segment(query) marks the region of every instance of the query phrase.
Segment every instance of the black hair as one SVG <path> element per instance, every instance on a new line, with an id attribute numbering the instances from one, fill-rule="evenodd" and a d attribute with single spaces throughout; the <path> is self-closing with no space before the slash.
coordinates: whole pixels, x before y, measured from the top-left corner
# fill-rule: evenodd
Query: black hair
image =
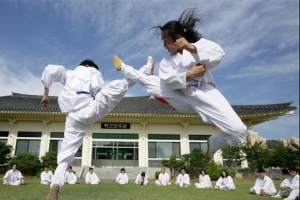
<path id="1" fill-rule="evenodd" d="M 68 168 L 72 170 L 72 166 L 68 166 L 70 167 Z"/>
<path id="2" fill-rule="evenodd" d="M 203 170 L 206 176 L 207 173 L 206 170 L 202 169 L 201 171 L 201 175 Z"/>
<path id="3" fill-rule="evenodd" d="M 172 38 L 174 41 L 178 38 L 176 37 L 180 34 L 183 37 L 189 42 L 191 43 L 195 43 L 196 42 L 202 38 L 201 33 L 197 32 L 199 31 L 194 30 L 196 23 L 200 22 L 202 17 L 199 10 L 195 8 L 191 8 L 183 11 L 178 20 L 173 20 L 168 22 L 163 26 L 155 26 L 149 29 L 149 31 L 152 29 L 160 29 L 161 32 L 166 32 L 168 36 Z"/>
<path id="4" fill-rule="evenodd" d="M 125 173 L 125 169 L 123 168 L 121 168 L 120 172 L 124 171 Z"/>
<path id="5" fill-rule="evenodd" d="M 180 171 L 184 170 L 186 173 L 186 169 L 184 167 L 180 169 Z"/>
<path id="6" fill-rule="evenodd" d="M 90 166 L 89 170 L 93 170 L 92 166 L 91 168 Z"/>
<path id="7" fill-rule="evenodd" d="M 293 167 L 289 169 L 290 172 L 293 171 L 297 173 L 299 173 L 299 170 L 296 168 Z"/>
<path id="8" fill-rule="evenodd" d="M 221 177 L 224 178 L 230 176 L 229 175 L 229 174 L 226 170 L 222 170 L 221 173 Z M 225 172 L 225 177 L 223 176 L 222 172 Z"/>
<path id="9" fill-rule="evenodd" d="M 80 64 L 80 65 L 85 66 L 93 67 L 97 69 L 98 70 L 99 70 L 98 66 L 92 61 L 94 60 L 85 59 L 87 60 L 82 61 Z"/>
<path id="10" fill-rule="evenodd" d="M 141 176 L 145 177 L 145 172 L 143 172 L 142 171 Z"/>
<path id="11" fill-rule="evenodd" d="M 265 170 L 263 168 L 259 168 L 261 169 L 258 169 L 257 173 L 265 173 Z"/>

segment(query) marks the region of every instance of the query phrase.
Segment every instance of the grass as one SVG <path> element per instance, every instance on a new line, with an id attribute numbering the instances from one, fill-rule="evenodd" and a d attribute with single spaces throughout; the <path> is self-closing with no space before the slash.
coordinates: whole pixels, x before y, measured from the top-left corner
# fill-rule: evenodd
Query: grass
<path id="1" fill-rule="evenodd" d="M 249 195 L 249 189 L 254 185 L 254 180 L 235 179 L 236 191 L 219 191 L 212 189 L 195 189 L 194 183 L 198 180 L 192 181 L 192 186 L 187 188 L 179 188 L 174 185 L 168 187 L 156 186 L 152 180 L 148 186 L 139 186 L 132 183 L 125 185 L 121 185 L 111 182 L 105 182 L 98 185 L 87 185 L 82 182 L 75 185 L 65 185 L 60 192 L 59 199 L 62 200 L 116 200 L 171 200 L 235 200 L 249 200 L 274 199 L 270 197 L 262 197 L 255 195 Z M 21 200 L 45 200 L 49 191 L 49 186 L 42 186 L 37 178 L 28 180 L 25 176 L 25 184 L 21 186 L 0 186 L 0 199 Z M 276 188 L 279 189 L 279 185 L 282 180 L 274 181 Z M 213 181 L 213 186 L 215 185 L 215 181 Z"/>

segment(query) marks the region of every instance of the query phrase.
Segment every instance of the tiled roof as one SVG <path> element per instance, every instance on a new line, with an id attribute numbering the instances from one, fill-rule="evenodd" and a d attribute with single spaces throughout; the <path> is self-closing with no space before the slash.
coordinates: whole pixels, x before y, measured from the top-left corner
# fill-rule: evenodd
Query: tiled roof
<path id="1" fill-rule="evenodd" d="M 53 96 L 49 97 L 50 102 L 47 108 L 43 107 L 40 102 L 43 96 L 33 95 L 29 95 L 23 94 L 13 93 L 9 96 L 4 96 L 0 97 L 0 113 L 11 112 L 20 112 L 24 111 L 29 112 L 51 112 L 60 113 L 60 112 L 57 100 L 59 98 Z M 127 97 L 123 98 L 119 104 L 115 108 L 112 113 L 120 113 L 155 114 L 181 114 L 173 109 L 170 105 L 162 103 L 154 98 L 150 98 L 150 96 L 142 96 L 140 97 Z M 279 114 L 280 115 L 286 114 L 296 109 L 296 107 L 292 105 L 292 102 L 288 102 L 286 103 L 275 104 L 255 105 L 232 105 L 233 109 L 236 111 L 239 116 L 251 116 Z"/>

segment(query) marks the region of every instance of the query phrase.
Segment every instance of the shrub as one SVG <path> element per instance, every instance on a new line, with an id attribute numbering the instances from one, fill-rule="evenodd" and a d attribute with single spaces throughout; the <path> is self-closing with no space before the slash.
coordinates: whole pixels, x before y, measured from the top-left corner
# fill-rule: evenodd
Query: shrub
<path id="1" fill-rule="evenodd" d="M 222 170 L 226 170 L 230 175 L 233 179 L 235 177 L 236 173 L 235 169 L 233 168 L 228 167 L 220 165 L 221 164 L 217 164 L 213 162 L 208 164 L 207 163 L 206 168 L 205 168 L 211 179 L 212 180 L 218 180 L 222 171 Z"/>
<path id="2" fill-rule="evenodd" d="M 50 168 L 54 168 L 54 170 L 57 166 L 57 152 L 55 151 L 50 151 L 46 152 L 44 156 L 41 157 L 43 167 L 48 166 Z"/>
<path id="3" fill-rule="evenodd" d="M 11 158 L 11 156 L 10 155 L 13 149 L 14 148 L 10 145 L 6 145 L 5 143 L 1 142 L 0 143 L 0 164 L 5 164 L 9 162 Z"/>
<path id="4" fill-rule="evenodd" d="M 17 165 L 17 169 L 24 175 L 36 175 L 37 171 L 40 169 L 41 165 L 39 158 L 35 155 L 31 153 L 24 153 L 13 157 L 10 161 L 8 165 L 8 169 L 11 169 L 12 165 L 12 164 L 16 163 Z"/>
<path id="5" fill-rule="evenodd" d="M 159 173 L 160 175 L 161 171 L 156 171 L 155 174 L 155 178 L 158 179 L 159 177 Z"/>

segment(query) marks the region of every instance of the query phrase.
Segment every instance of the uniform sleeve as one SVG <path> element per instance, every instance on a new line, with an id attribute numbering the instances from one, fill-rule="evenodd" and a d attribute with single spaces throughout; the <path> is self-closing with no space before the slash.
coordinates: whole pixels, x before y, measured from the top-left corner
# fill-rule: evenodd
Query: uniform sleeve
<path id="1" fill-rule="evenodd" d="M 283 179 L 285 180 L 281 182 L 280 187 L 289 187 L 290 186 L 290 182 L 289 179 Z"/>
<path id="2" fill-rule="evenodd" d="M 297 176 L 299 175 L 295 176 L 291 182 L 290 187 L 290 189 L 295 190 L 299 190 L 299 176 Z"/>
<path id="3" fill-rule="evenodd" d="M 116 179 L 117 183 L 118 182 L 120 178 L 120 174 L 119 173 Z"/>
<path id="4" fill-rule="evenodd" d="M 19 170 L 18 173 L 17 177 L 18 176 L 17 178 L 19 179 L 23 178 L 22 174 Z"/>
<path id="5" fill-rule="evenodd" d="M 210 177 L 211 176 L 207 175 L 207 180 L 210 186 L 211 189 L 213 187 L 211 181 Z"/>
<path id="6" fill-rule="evenodd" d="M 89 182 L 88 172 L 85 177 L 85 182 Z"/>
<path id="7" fill-rule="evenodd" d="M 198 42 L 194 43 L 194 44 L 197 49 L 197 54 L 200 63 L 206 65 L 206 67 L 209 71 L 210 70 L 218 65 L 222 60 L 225 55 L 225 53 L 223 49 L 217 44 L 209 40 L 201 38 Z"/>
<path id="8" fill-rule="evenodd" d="M 233 180 L 231 176 L 228 176 L 227 179 L 227 185 L 225 186 L 230 186 L 234 185 L 234 184 Z"/>
<path id="9" fill-rule="evenodd" d="M 49 89 L 52 85 L 53 82 L 59 82 L 63 84 L 64 86 L 66 79 L 66 69 L 61 65 L 47 65 L 43 72 L 41 79 L 41 81 L 45 87 Z"/>
<path id="10" fill-rule="evenodd" d="M 186 72 L 178 73 L 173 67 L 169 61 L 168 62 L 166 57 L 160 62 L 159 75 L 160 79 L 163 80 L 170 89 L 184 89 L 187 87 L 186 76 Z"/>
<path id="11" fill-rule="evenodd" d="M 136 182 L 138 182 L 140 178 L 140 174 L 139 173 L 136 177 L 135 183 Z"/>
<path id="12" fill-rule="evenodd" d="M 45 181 L 44 174 L 44 172 L 42 172 L 41 175 L 41 181 Z"/>
<path id="13" fill-rule="evenodd" d="M 217 180 L 216 185 L 216 187 L 218 187 L 222 185 L 222 178 L 221 177 Z"/>
<path id="14" fill-rule="evenodd" d="M 11 171 L 8 171 L 4 174 L 6 175 L 2 178 L 4 179 L 9 178 L 9 172 Z"/>
<path id="15" fill-rule="evenodd" d="M 271 178 L 267 178 L 265 182 L 262 186 L 262 189 L 270 189 L 272 184 L 273 184 L 273 180 L 272 182 Z"/>
<path id="16" fill-rule="evenodd" d="M 129 181 L 129 179 L 126 173 L 126 178 L 125 182 L 128 183 Z"/>
<path id="17" fill-rule="evenodd" d="M 95 95 L 101 90 L 104 85 L 104 82 L 101 72 L 95 69 L 96 68 L 90 68 L 92 69 L 92 73 L 91 88 L 92 93 Z"/>

